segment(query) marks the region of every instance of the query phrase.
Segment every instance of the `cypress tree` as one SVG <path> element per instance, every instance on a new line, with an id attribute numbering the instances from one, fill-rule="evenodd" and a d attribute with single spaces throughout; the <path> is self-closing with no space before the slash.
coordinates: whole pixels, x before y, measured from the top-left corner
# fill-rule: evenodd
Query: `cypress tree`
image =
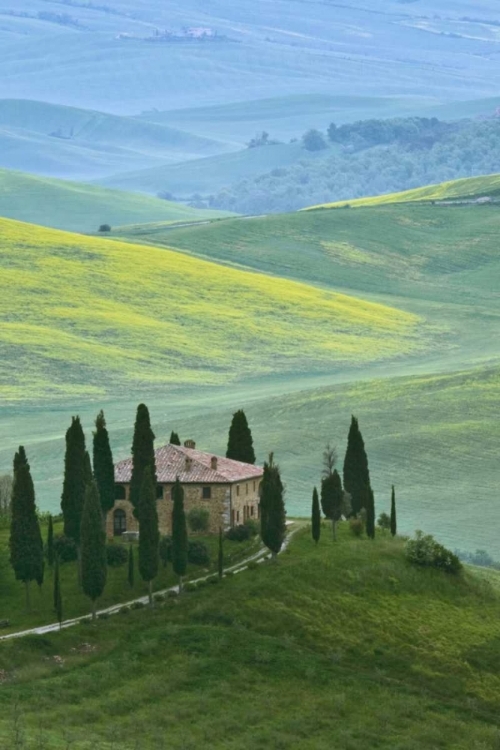
<path id="1" fill-rule="evenodd" d="M 49 566 L 52 567 L 54 560 L 55 555 L 54 546 L 53 520 L 50 514 L 48 523 L 47 542 L 47 558 Z"/>
<path id="2" fill-rule="evenodd" d="M 184 491 L 178 477 L 172 489 L 173 497 L 172 524 L 172 556 L 173 570 L 179 577 L 179 592 L 182 592 L 182 577 L 185 575 L 187 567 L 187 554 L 188 542 L 186 520 L 184 508 Z"/>
<path id="3" fill-rule="evenodd" d="M 359 427 L 358 421 L 353 415 L 348 436 L 348 441 L 343 470 L 344 490 L 350 494 L 353 515 L 357 515 L 365 505 L 367 500 L 366 488 L 370 486 L 370 480 L 368 462 L 363 439 Z"/>
<path id="4" fill-rule="evenodd" d="M 93 434 L 93 462 L 95 479 L 98 487 L 104 521 L 108 512 L 113 508 L 115 499 L 114 466 L 108 431 L 106 427 L 106 421 L 102 409 L 97 416 L 95 422 L 96 429 Z"/>
<path id="5" fill-rule="evenodd" d="M 391 502 L 390 526 L 391 535 L 394 537 L 397 532 L 397 522 L 396 511 L 395 494 L 395 490 L 394 485 L 392 485 Z"/>
<path id="6" fill-rule="evenodd" d="M 375 537 L 375 511 L 374 494 L 372 488 L 368 486 L 366 495 L 367 499 L 365 507 L 366 507 L 366 532 L 368 537 L 372 539 L 376 538 Z"/>
<path id="7" fill-rule="evenodd" d="M 55 557 L 54 580 L 53 601 L 56 614 L 60 629 L 62 628 L 63 613 L 62 602 L 61 588 L 60 583 L 60 578 L 59 561 L 58 556 Z"/>
<path id="8" fill-rule="evenodd" d="M 93 475 L 92 466 L 89 453 L 85 450 L 84 463 L 84 467 L 85 487 L 87 487 L 94 479 Z"/>
<path id="9" fill-rule="evenodd" d="M 31 581 L 43 582 L 43 544 L 38 517 L 36 511 L 34 487 L 29 466 L 24 452 L 21 448 L 17 456 L 24 454 L 24 459 L 17 462 L 12 494 L 10 537 L 9 543 L 10 549 L 10 561 L 14 571 L 16 579 L 25 583 L 27 611 L 30 609 L 30 597 L 29 586 Z"/>
<path id="10" fill-rule="evenodd" d="M 81 575 L 83 592 L 92 600 L 92 619 L 96 620 L 96 602 L 103 592 L 105 587 L 107 574 L 106 541 L 103 525 L 101 509 L 97 485 L 94 479 L 86 488 L 85 498 L 81 524 Z"/>
<path id="11" fill-rule="evenodd" d="M 233 416 L 232 422 L 229 430 L 228 443 L 226 454 L 227 458 L 250 464 L 255 464 L 256 457 L 254 452 L 252 435 L 245 414 L 243 410 L 239 410 Z"/>
<path id="12" fill-rule="evenodd" d="M 133 548 L 131 544 L 129 545 L 128 560 L 128 583 L 130 588 L 134 587 L 135 570 Z"/>
<path id="13" fill-rule="evenodd" d="M 152 581 L 158 575 L 159 559 L 159 546 L 160 538 L 156 499 L 156 486 L 151 469 L 147 467 L 144 472 L 140 492 L 138 511 L 139 527 L 139 571 L 142 578 L 148 585 L 149 605 L 153 607 L 152 586 Z"/>
<path id="14" fill-rule="evenodd" d="M 314 487 L 312 499 L 312 535 L 313 539 L 316 544 L 319 542 L 321 529 L 321 518 L 318 493 L 316 487 Z"/>
<path id="15" fill-rule="evenodd" d="M 221 526 L 219 529 L 218 559 L 218 575 L 219 579 L 222 579 L 223 575 L 224 560 L 223 549 L 223 534 Z"/>
<path id="16" fill-rule="evenodd" d="M 80 527 L 85 497 L 85 493 L 88 476 L 88 466 L 85 447 L 85 438 L 79 417 L 72 417 L 72 422 L 66 433 L 66 448 L 64 470 L 63 490 L 61 500 L 61 505 L 64 521 L 64 534 L 72 539 L 79 549 L 80 543 Z"/>
<path id="17" fill-rule="evenodd" d="M 265 464 L 261 488 L 261 534 L 263 542 L 270 550 L 274 560 L 281 549 L 286 533 L 286 516 L 283 497 L 284 489 L 281 479 L 279 467 L 274 464 L 273 454 L 271 453 L 269 459 Z"/>
<path id="18" fill-rule="evenodd" d="M 138 509 L 143 478 L 146 468 L 150 469 L 153 482 L 155 486 L 157 480 L 154 447 L 154 442 L 155 436 L 151 428 L 149 411 L 146 405 L 140 404 L 137 409 L 132 448 L 132 472 L 130 488 L 130 501 L 133 505 L 135 518 L 138 518 Z"/>
<path id="19" fill-rule="evenodd" d="M 13 472 L 14 478 L 18 468 L 23 465 L 27 465 L 28 462 L 24 446 L 19 446 L 18 452 L 16 452 L 14 457 L 13 464 Z"/>
<path id="20" fill-rule="evenodd" d="M 178 433 L 172 431 L 170 437 L 169 443 L 173 445 L 180 446 L 181 442 Z"/>

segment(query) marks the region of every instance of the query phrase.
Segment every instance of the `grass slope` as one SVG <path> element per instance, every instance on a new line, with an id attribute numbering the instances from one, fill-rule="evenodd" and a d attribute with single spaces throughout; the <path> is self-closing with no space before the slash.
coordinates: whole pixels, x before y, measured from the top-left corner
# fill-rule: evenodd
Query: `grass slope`
<path id="1" fill-rule="evenodd" d="M 425 346 L 425 329 L 417 316 L 388 307 L 292 282 L 227 268 L 171 251 L 67 234 L 3 219 L 0 223 L 1 281 L 10 294 L 3 298 L 1 340 L 5 353 L 0 389 L 5 399 L 20 399 L 87 395 L 103 395 L 126 387 L 134 390 L 180 382 L 193 384 L 222 382 L 236 378 L 284 372 L 309 371 L 394 358 Z"/>
<path id="2" fill-rule="evenodd" d="M 378 206 L 387 204 L 428 201 L 466 201 L 486 197 L 497 198 L 500 192 L 500 175 L 495 174 L 476 177 L 465 178 L 401 192 L 371 197 L 314 206 L 305 210 L 314 210 L 324 208 L 356 207 Z"/>
<path id="3" fill-rule="evenodd" d="M 500 615 L 499 591 L 472 571 L 454 579 L 441 572 L 411 568 L 404 560 L 401 541 L 379 536 L 375 541 L 350 539 L 342 528 L 339 544 L 333 545 L 326 525 L 316 548 L 305 531 L 276 565 L 265 565 L 186 595 L 181 601 L 169 601 L 154 611 L 131 612 L 91 626 L 86 624 L 65 632 L 0 644 L 0 668 L 6 679 L 0 692 L 0 737 L 10 747 L 20 735 L 22 742 L 41 742 L 49 750 L 66 746 L 82 750 L 90 744 L 97 750 L 117 746 L 126 750 L 167 748 L 189 750 L 203 746 L 256 750 L 266 747 L 313 750 L 376 748 L 383 750 L 472 750 L 494 750 L 498 745 L 497 718 L 500 702 L 498 619 Z"/>
<path id="4" fill-rule="evenodd" d="M 117 225 L 156 221 L 174 222 L 216 218 L 224 215 L 223 212 L 193 209 L 174 203 L 147 196 L 135 195 L 122 191 L 106 189 L 97 186 L 36 176 L 0 169 L 0 216 L 25 222 L 77 232 L 94 233 L 101 224 Z"/>
<path id="5" fill-rule="evenodd" d="M 225 151 L 227 144 L 166 126 L 132 118 L 122 117 L 101 112 L 51 104 L 45 102 L 14 99 L 0 100 L 0 166 L 51 176 L 81 179 L 94 179 L 116 172 L 144 168 L 169 162 L 182 161 Z"/>
<path id="6" fill-rule="evenodd" d="M 292 165 L 298 161 L 322 158 L 333 150 L 312 153 L 303 149 L 299 143 L 294 144 L 280 144 L 260 148 L 248 149 L 228 154 L 222 154 L 173 165 L 164 165 L 130 173 L 122 173 L 100 180 L 101 184 L 122 189 L 156 194 L 161 191 L 167 191 L 174 194 L 176 198 L 186 198 L 196 193 L 206 195 L 220 190 L 239 180 L 254 177 L 264 172 Z"/>

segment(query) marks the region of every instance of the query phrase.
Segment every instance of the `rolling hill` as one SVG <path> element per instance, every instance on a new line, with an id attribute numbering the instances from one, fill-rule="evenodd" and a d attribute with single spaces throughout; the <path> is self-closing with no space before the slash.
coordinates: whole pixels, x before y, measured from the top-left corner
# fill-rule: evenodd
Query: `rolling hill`
<path id="1" fill-rule="evenodd" d="M 94 179 L 120 171 L 125 171 L 191 159 L 227 151 L 229 147 L 226 143 L 188 133 L 166 126 L 126 117 L 121 117 L 100 112 L 50 104 L 38 101 L 0 99 L 0 166 L 50 176 L 87 180 Z"/>
<path id="2" fill-rule="evenodd" d="M 256 376 L 323 370 L 395 358 L 428 345 L 424 323 L 416 316 L 382 305 L 296 283 L 228 268 L 171 251 L 73 235 L 2 219 L 0 226 L 1 277 L 10 294 L 3 298 L 1 339 L 5 357 L 0 386 L 5 400 L 36 400 L 106 396 L 126 388 L 130 393 L 158 389 L 175 384 L 209 384 Z"/>
<path id="3" fill-rule="evenodd" d="M 198 210 L 174 203 L 147 196 L 136 195 L 116 190 L 111 190 L 92 185 L 34 176 L 0 169 L 0 216 L 17 220 L 70 231 L 87 233 L 96 232 L 100 224 L 116 225 L 155 221 L 174 222 L 216 218 L 226 215 L 222 212 Z"/>
<path id="4" fill-rule="evenodd" d="M 327 3 L 312 6 L 306 0 L 278 5 L 272 0 L 262 0 L 258 8 L 248 0 L 235 4 L 223 0 L 213 9 L 191 0 L 168 8 L 159 0 L 145 0 L 131 13 L 128 0 L 110 0 L 106 3 L 48 3 L 43 0 L 24 0 L 21 13 L 12 1 L 3 8 L 0 34 L 1 98 L 37 99 L 123 114 L 136 114 L 144 110 L 174 110 L 241 101 L 243 91 L 247 100 L 314 94 L 350 96 L 354 90 L 361 97 L 421 97 L 439 103 L 498 95 L 497 8 L 494 0 L 483 0 L 471 17 L 467 5 L 448 2 L 388 3 L 382 8 L 362 7 L 352 0 L 335 7 Z M 173 42 L 161 36 L 165 29 L 180 34 L 183 27 L 208 28 L 213 36 L 206 39 L 184 39 Z"/>
<path id="5" fill-rule="evenodd" d="M 92 747 L 102 750 L 114 744 L 125 750 L 156 750 L 167 742 L 172 750 L 191 750 L 202 745 L 250 750 L 272 747 L 287 749 L 328 750 L 332 747 L 395 749 L 494 750 L 498 739 L 497 718 L 500 702 L 498 623 L 500 612 L 498 575 L 466 570 L 461 577 L 411 566 L 405 561 L 402 540 L 380 535 L 375 541 L 351 538 L 343 527 L 339 543 L 333 546 L 326 523 L 316 548 L 307 529 L 297 535 L 277 565 L 266 564 L 157 604 L 155 610 L 126 611 L 94 626 L 88 623 L 60 632 L 0 643 L 0 668 L 5 676 L 1 694 L 0 736 L 6 746 L 14 746 L 14 737 L 21 735 L 26 742 L 42 742 L 48 750 L 54 750 L 70 737 L 74 750 Z M 241 706 L 247 704 L 245 721 L 241 721 Z"/>

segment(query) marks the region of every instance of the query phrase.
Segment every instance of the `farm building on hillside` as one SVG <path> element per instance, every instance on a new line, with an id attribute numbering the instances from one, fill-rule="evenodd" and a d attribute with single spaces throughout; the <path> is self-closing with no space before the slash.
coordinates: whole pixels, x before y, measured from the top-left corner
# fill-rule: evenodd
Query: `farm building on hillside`
<path id="1" fill-rule="evenodd" d="M 171 534 L 172 488 L 178 477 L 184 489 L 184 504 L 186 515 L 192 508 L 206 508 L 210 511 L 209 530 L 214 533 L 221 527 L 226 528 L 244 523 L 248 519 L 259 517 L 259 492 L 263 471 L 261 467 L 232 460 L 197 450 L 194 441 L 186 441 L 183 446 L 168 444 L 155 451 L 157 478 L 157 504 L 160 530 L 161 534 Z M 108 537 L 119 536 L 125 532 L 138 531 L 138 525 L 129 498 L 132 469 L 132 457 L 115 465 L 115 505 L 107 515 L 106 528 Z"/>

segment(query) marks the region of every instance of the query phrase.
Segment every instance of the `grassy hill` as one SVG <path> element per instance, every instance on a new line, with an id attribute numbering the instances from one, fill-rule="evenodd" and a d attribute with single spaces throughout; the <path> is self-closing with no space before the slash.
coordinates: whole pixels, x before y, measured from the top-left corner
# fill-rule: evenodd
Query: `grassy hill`
<path id="1" fill-rule="evenodd" d="M 171 222 L 210 219 L 224 216 L 223 212 L 192 209 L 179 204 L 147 196 L 135 195 L 122 191 L 107 189 L 93 185 L 41 177 L 0 169 L 0 216 L 40 225 L 77 232 L 96 232 L 101 224 L 117 225 L 156 221 Z"/>
<path id="2" fill-rule="evenodd" d="M 223 154 L 171 165 L 164 165 L 130 173 L 122 173 L 100 180 L 101 184 L 126 190 L 156 194 L 162 191 L 167 191 L 182 199 L 189 197 L 196 193 L 207 195 L 220 190 L 238 180 L 253 177 L 263 172 L 291 165 L 302 160 L 306 161 L 324 157 L 325 152 L 312 153 L 303 149 L 299 143 L 283 144 L 243 150 L 228 154 Z M 329 153 L 335 149 L 329 149 Z"/>
<path id="3" fill-rule="evenodd" d="M 500 191 L 500 174 L 482 176 L 460 179 L 401 192 L 352 200 L 314 206 L 306 210 L 325 208 L 358 207 L 378 206 L 387 204 L 417 202 L 446 201 L 472 201 L 482 198 L 498 198 Z"/>
<path id="4" fill-rule="evenodd" d="M 0 389 L 6 399 L 53 398 L 103 395 L 124 388 L 164 387 L 168 383 L 206 384 L 265 374 L 328 369 L 343 364 L 360 364 L 401 356 L 403 352 L 415 352 L 426 345 L 425 329 L 419 317 L 382 305 L 296 283 L 232 269 L 170 251 L 67 234 L 2 219 L 0 223 L 1 279 L 10 294 L 3 300 L 1 337 L 8 365 L 3 368 Z"/>
<path id="5" fill-rule="evenodd" d="M 225 143 L 163 125 L 126 117 L 121 117 L 101 112 L 51 104 L 45 102 L 14 99 L 0 100 L 0 166 L 50 176 L 80 179 L 94 179 L 117 172 L 143 168 L 195 158 L 225 151 L 228 147 Z"/>
<path id="6" fill-rule="evenodd" d="M 185 595 L 181 601 L 168 600 L 151 613 L 145 610 L 116 616 L 95 626 L 83 625 L 58 633 L 0 644 L 0 667 L 5 678 L 0 695 L 0 738 L 12 747 L 16 729 L 26 742 L 42 739 L 47 750 L 59 749 L 64 736 L 75 750 L 84 750 L 90 741 L 97 750 L 118 744 L 125 750 L 141 747 L 150 750 L 165 746 L 187 750 L 201 745 L 254 750 L 269 746 L 287 749 L 326 750 L 334 746 L 354 750 L 364 747 L 391 749 L 495 750 L 498 742 L 497 718 L 500 702 L 498 624 L 500 604 L 497 575 L 488 580 L 468 570 L 458 579 L 437 571 L 412 568 L 404 560 L 401 540 L 380 536 L 374 541 L 352 539 L 344 528 L 339 543 L 332 545 L 327 525 L 316 548 L 305 531 L 275 565 L 265 565 Z"/>

